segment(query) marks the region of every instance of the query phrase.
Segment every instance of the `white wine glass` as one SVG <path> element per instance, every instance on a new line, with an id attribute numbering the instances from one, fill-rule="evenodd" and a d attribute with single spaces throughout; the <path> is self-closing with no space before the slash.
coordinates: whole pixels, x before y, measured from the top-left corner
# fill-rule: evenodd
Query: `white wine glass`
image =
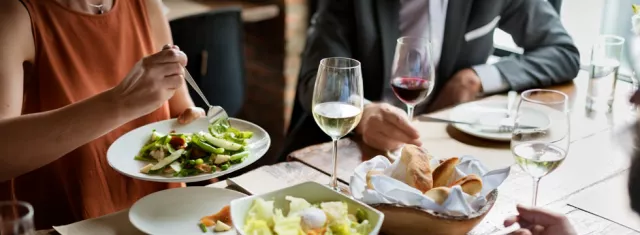
<path id="1" fill-rule="evenodd" d="M 33 207 L 28 203 L 20 201 L 0 201 L 0 235 L 30 235 L 35 234 L 33 219 L 34 213 Z"/>
<path id="2" fill-rule="evenodd" d="M 357 126 L 360 121 L 362 114 L 364 99 L 362 75 L 360 62 L 353 59 L 336 57 L 334 58 L 326 58 L 320 61 L 315 83 L 312 104 L 313 117 L 318 125 L 333 141 L 333 169 L 329 186 L 334 190 L 339 191 L 337 177 L 337 146 L 338 140 L 350 132 Z"/>
<path id="3" fill-rule="evenodd" d="M 539 182 L 541 178 L 555 170 L 564 160 L 569 150 L 570 138 L 570 125 L 569 120 L 568 95 L 558 91 L 541 89 L 534 89 L 523 92 L 517 108 L 511 142 L 511 149 L 517 164 L 533 178 L 533 194 L 532 205 L 535 206 L 537 202 L 537 195 Z"/>

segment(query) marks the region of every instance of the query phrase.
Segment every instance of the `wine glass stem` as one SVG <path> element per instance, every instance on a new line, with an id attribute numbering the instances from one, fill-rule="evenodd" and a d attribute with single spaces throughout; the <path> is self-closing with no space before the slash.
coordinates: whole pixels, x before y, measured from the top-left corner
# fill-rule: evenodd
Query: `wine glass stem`
<path id="1" fill-rule="evenodd" d="M 329 186 L 333 189 L 337 191 L 339 190 L 338 186 L 337 173 L 337 161 L 338 156 L 337 151 L 338 145 L 337 147 L 338 142 L 338 138 L 332 138 L 333 148 L 333 168 L 331 178 L 332 176 Z"/>
<path id="2" fill-rule="evenodd" d="M 412 121 L 413 117 L 414 110 L 414 106 L 412 105 L 408 105 L 407 103 L 407 112 L 409 120 Z"/>
<path id="3" fill-rule="evenodd" d="M 538 189 L 540 178 L 538 177 L 533 177 L 533 193 L 532 202 L 532 206 L 536 206 L 537 204 L 537 199 Z"/>

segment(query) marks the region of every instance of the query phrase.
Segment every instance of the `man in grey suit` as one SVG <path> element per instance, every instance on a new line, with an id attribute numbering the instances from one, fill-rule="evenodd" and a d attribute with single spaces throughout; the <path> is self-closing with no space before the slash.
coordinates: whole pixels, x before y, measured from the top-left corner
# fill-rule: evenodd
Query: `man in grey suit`
<path id="1" fill-rule="evenodd" d="M 438 109 L 473 100 L 479 96 L 511 90 L 520 90 L 551 85 L 570 81 L 577 75 L 579 68 L 579 53 L 552 6 L 544 0 L 319 0 L 318 10 L 312 19 L 302 60 L 295 105 L 287 144 L 284 153 L 313 144 L 329 140 L 315 124 L 311 114 L 311 102 L 316 73 L 320 59 L 328 57 L 350 57 L 362 62 L 365 98 L 373 102 L 365 106 L 362 119 L 355 131 L 370 146 L 385 150 L 394 149 L 405 143 L 420 144 L 418 133 L 409 123 L 403 110 L 388 104 L 396 101 L 389 84 L 396 41 L 400 36 L 415 36 L 429 38 L 433 44 L 433 55 L 436 60 L 436 82 L 430 100 L 415 109 L 417 114 Z M 524 54 L 504 58 L 493 64 L 485 64 L 493 51 L 493 31 L 497 27 L 511 34 L 516 44 L 524 49 Z"/>

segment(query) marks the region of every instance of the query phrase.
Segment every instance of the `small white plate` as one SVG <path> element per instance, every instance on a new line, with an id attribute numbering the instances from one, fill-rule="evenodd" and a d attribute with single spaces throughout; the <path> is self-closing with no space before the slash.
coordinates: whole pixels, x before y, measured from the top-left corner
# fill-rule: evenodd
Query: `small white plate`
<path id="1" fill-rule="evenodd" d="M 204 187 L 185 187 L 165 190 L 148 195 L 136 202 L 129 211 L 129 220 L 137 229 L 148 234 L 164 234 L 199 235 L 204 234 L 199 227 L 200 219 L 205 216 L 211 215 L 216 213 L 233 200 L 247 196 L 241 193 L 227 189 Z M 214 234 L 223 235 L 233 235 L 237 234 L 233 228 L 232 230 Z M 213 234 L 210 227 L 206 234 Z"/>
<path id="2" fill-rule="evenodd" d="M 224 171 L 217 171 L 213 174 L 207 173 L 185 177 L 171 177 L 159 175 L 150 175 L 141 173 L 140 169 L 149 163 L 134 160 L 135 156 L 149 139 L 153 129 L 161 133 L 169 133 L 174 130 L 179 133 L 196 133 L 200 131 L 207 131 L 209 124 L 208 119 L 201 118 L 187 125 L 182 125 L 178 123 L 176 119 L 166 120 L 145 125 L 127 133 L 116 140 L 109 148 L 107 154 L 107 159 L 110 166 L 117 171 L 132 178 L 148 181 L 161 182 L 195 182 L 207 180 L 225 175 L 252 164 L 264 155 L 270 147 L 270 138 L 267 132 L 260 127 L 250 122 L 238 119 L 230 118 L 230 122 L 233 127 L 243 131 L 253 131 L 253 137 L 249 139 L 248 150 L 250 154 L 242 163 L 233 165 L 228 169 Z"/>
<path id="3" fill-rule="evenodd" d="M 477 123 L 490 126 L 499 126 L 502 119 L 506 117 L 507 113 L 506 112 L 507 102 L 504 100 L 483 100 L 462 104 L 457 106 L 452 109 L 449 116 L 449 120 L 473 123 Z M 477 126 L 461 124 L 452 124 L 453 127 L 467 134 L 477 137 L 491 140 L 502 141 L 511 141 L 511 132 L 502 132 L 484 131 Z M 524 125 L 534 126 L 543 129 L 548 127 L 551 122 L 550 118 L 545 114 L 536 110 L 527 108 L 522 110 L 525 114 L 521 120 Z M 515 114 L 517 107 L 514 107 L 513 113 Z"/>

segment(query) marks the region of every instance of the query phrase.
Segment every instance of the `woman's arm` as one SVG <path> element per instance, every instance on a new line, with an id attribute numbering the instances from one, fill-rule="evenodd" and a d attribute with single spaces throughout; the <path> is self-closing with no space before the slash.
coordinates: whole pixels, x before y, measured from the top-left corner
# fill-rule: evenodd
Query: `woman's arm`
<path id="1" fill-rule="evenodd" d="M 78 147 L 101 136 L 135 118 L 136 111 L 127 110 L 126 106 L 121 104 L 121 99 L 115 98 L 112 91 L 108 91 L 74 104 L 56 110 L 26 115 L 12 115 L 13 117 L 0 119 L 0 153 L 0 182 L 16 177 L 48 164 Z M 2 92 L 6 91 L 3 86 Z"/>
<path id="2" fill-rule="evenodd" d="M 21 115 L 23 95 L 24 78 L 23 63 L 32 60 L 35 51 L 28 12 L 18 1 L 0 1 L 0 43 L 3 47 L 0 54 L 0 182 L 8 180 L 36 169 L 52 162 L 76 148 L 103 135 L 129 121 L 155 110 L 175 94 L 176 90 L 182 88 L 183 72 L 180 68 L 186 61 L 186 56 L 177 50 L 168 49 L 143 59 L 123 80 L 121 84 L 112 89 L 77 103 L 54 110 L 26 115 Z"/>
<path id="3" fill-rule="evenodd" d="M 163 45 L 172 44 L 173 42 L 171 33 L 167 18 L 165 16 L 162 10 L 162 1 L 158 0 L 146 0 L 147 11 L 154 43 L 156 45 L 162 46 Z M 188 109 L 195 106 L 190 96 L 186 85 L 184 85 L 178 90 L 177 90 L 175 95 L 169 101 L 171 117 L 177 117 Z"/>

